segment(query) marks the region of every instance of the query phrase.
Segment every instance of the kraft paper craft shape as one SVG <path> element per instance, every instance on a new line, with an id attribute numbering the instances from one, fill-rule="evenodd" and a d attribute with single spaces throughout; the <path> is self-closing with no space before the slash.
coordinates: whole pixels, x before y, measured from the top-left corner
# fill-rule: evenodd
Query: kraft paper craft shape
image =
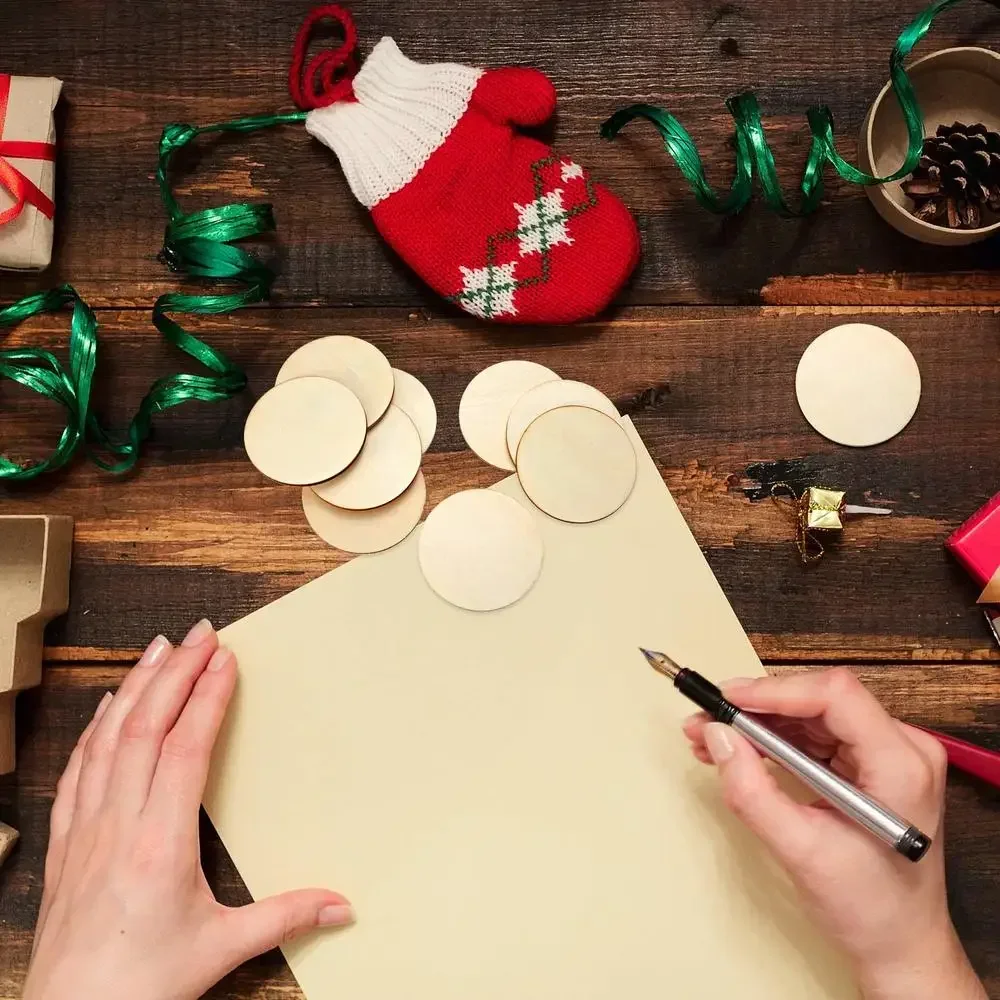
<path id="1" fill-rule="evenodd" d="M 14 708 L 17 691 L 38 685 L 41 680 L 44 628 L 49 621 L 67 610 L 69 601 L 69 577 L 73 532 L 73 519 L 65 516 L 35 515 L 0 516 L 0 774 L 10 773 L 15 766 Z"/>
<path id="2" fill-rule="evenodd" d="M 237 694 L 215 759 L 206 808 L 254 897 L 296 887 L 325 886 L 344 892 L 356 906 L 358 923 L 345 931 L 321 932 L 285 947 L 285 955 L 308 1000 L 697 1000 L 734 988 L 743 1000 L 855 1000 L 846 964 L 821 941 L 763 848 L 724 810 L 712 770 L 693 761 L 678 725 L 692 707 L 643 661 L 638 645 L 662 649 L 712 678 L 762 673 L 760 663 L 632 424 L 623 422 L 638 455 L 638 481 L 628 502 L 604 522 L 580 525 L 555 521 L 532 507 L 512 476 L 495 487 L 529 509 L 545 538 L 544 568 L 536 585 L 519 603 L 488 615 L 460 610 L 440 599 L 422 579 L 417 558 L 418 531 L 388 553 L 360 557 L 227 628 L 221 636 L 241 660 Z"/>

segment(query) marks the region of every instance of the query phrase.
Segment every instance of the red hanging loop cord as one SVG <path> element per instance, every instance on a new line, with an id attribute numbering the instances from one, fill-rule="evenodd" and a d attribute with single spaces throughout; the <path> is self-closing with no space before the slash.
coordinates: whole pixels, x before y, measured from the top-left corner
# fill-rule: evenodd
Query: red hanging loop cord
<path id="1" fill-rule="evenodd" d="M 335 3 L 313 9 L 300 28 L 295 40 L 289 76 L 289 90 L 296 105 L 303 110 L 310 110 L 353 98 L 352 80 L 358 69 L 356 28 L 352 17 L 347 10 Z M 345 39 L 336 49 L 320 52 L 307 62 L 307 52 L 313 30 L 322 20 L 334 20 L 340 23 Z"/>

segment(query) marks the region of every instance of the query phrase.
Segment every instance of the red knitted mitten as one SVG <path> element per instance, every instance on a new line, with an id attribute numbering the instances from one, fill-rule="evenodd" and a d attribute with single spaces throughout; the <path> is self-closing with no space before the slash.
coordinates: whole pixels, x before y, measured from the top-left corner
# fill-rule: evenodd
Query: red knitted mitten
<path id="1" fill-rule="evenodd" d="M 389 37 L 382 38 L 353 80 L 353 97 L 314 110 L 306 121 L 307 130 L 334 150 L 355 196 L 369 209 L 382 236 L 434 290 L 477 317 L 519 323 L 566 323 L 595 315 L 609 304 L 638 262 L 639 242 L 635 222 L 622 203 L 579 165 L 540 142 L 514 132 L 511 125 L 538 125 L 550 118 L 555 106 L 555 90 L 545 74 L 529 68 L 483 70 L 451 63 L 423 64 L 409 60 Z"/>

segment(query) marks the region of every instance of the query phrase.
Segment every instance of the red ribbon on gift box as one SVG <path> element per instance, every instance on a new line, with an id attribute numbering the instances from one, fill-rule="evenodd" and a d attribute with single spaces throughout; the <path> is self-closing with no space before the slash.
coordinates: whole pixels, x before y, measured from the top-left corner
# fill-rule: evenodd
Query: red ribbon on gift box
<path id="1" fill-rule="evenodd" d="M 15 201 L 14 205 L 0 213 L 0 227 L 17 219 L 27 204 L 33 205 L 45 216 L 50 219 L 54 217 L 55 207 L 53 201 L 28 178 L 9 162 L 5 157 L 54 161 L 57 152 L 54 143 L 17 141 L 0 139 L 0 185 L 12 195 Z M 0 74 L 0 136 L 2 136 L 7 113 L 11 83 L 11 75 Z"/>

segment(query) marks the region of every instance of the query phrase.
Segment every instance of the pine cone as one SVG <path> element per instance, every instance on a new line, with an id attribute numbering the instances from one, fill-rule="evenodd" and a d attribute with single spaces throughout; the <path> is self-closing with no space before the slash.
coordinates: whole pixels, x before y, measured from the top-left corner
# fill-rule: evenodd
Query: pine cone
<path id="1" fill-rule="evenodd" d="M 967 125 L 956 121 L 952 126 L 939 125 L 935 135 L 926 137 L 918 166 L 902 185 L 902 191 L 914 200 L 913 216 L 925 221 L 955 229 L 972 229 L 981 226 L 983 211 L 1000 212 L 1000 133 L 988 130 L 982 123 Z"/>

